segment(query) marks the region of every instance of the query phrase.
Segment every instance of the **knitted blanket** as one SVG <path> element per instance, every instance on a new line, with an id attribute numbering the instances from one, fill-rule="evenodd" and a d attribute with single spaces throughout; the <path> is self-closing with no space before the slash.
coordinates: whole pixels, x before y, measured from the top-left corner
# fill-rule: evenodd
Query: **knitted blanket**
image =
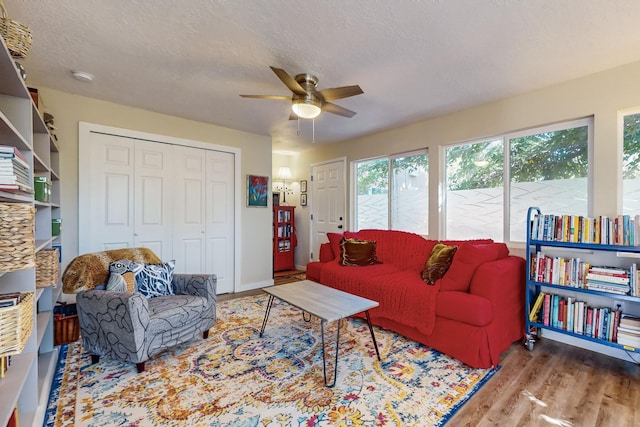
<path id="1" fill-rule="evenodd" d="M 90 290 L 99 285 L 107 282 L 109 275 L 109 263 L 123 259 L 148 264 L 158 264 L 162 262 L 149 248 L 125 248 L 118 249 L 85 254 L 74 258 L 66 268 L 62 278 L 63 288 L 63 292 L 71 294 L 84 290 Z"/>

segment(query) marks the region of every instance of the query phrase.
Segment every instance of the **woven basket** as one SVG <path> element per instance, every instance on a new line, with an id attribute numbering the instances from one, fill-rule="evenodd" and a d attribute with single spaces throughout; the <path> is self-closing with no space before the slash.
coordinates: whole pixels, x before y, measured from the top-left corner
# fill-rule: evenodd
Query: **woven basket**
<path id="1" fill-rule="evenodd" d="M 36 255 L 36 288 L 41 288 L 53 286 L 58 282 L 59 276 L 59 252 L 57 248 L 52 249 L 41 249 Z"/>
<path id="2" fill-rule="evenodd" d="M 0 34 L 4 39 L 8 49 L 14 58 L 25 58 L 28 54 L 32 45 L 32 34 L 30 28 L 27 26 L 9 18 L 5 8 L 1 0 L 0 1 Z"/>
<path id="3" fill-rule="evenodd" d="M 33 292 L 22 293 L 22 299 L 17 305 L 0 308 L 0 357 L 13 355 L 21 353 L 24 348 L 27 341 L 31 335 L 33 328 Z"/>
<path id="4" fill-rule="evenodd" d="M 54 308 L 54 345 L 56 346 L 73 342 L 78 340 L 80 332 L 77 311 L 77 304 L 72 304 L 61 303 Z"/>
<path id="5" fill-rule="evenodd" d="M 35 266 L 34 234 L 34 221 L 35 209 L 32 205 L 23 203 L 0 203 L 0 272 L 5 272 L 32 268 Z"/>

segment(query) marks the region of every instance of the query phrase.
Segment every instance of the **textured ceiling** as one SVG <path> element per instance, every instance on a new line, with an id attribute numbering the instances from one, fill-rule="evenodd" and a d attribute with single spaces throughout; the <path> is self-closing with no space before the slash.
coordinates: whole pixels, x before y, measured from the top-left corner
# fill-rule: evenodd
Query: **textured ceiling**
<path id="1" fill-rule="evenodd" d="M 307 1 L 271 0 L 250 1 L 236 0 L 67 0 L 63 1 L 3 0 L 10 17 L 30 26 L 34 37 L 32 52 L 23 63 L 29 76 L 27 83 L 273 137 L 273 149 L 300 151 L 311 145 L 311 121 L 301 121 L 301 133 L 296 135 L 297 121 L 288 121 L 290 104 L 284 101 L 239 98 L 239 94 L 291 95 L 268 66 L 282 67 L 292 75 L 309 72 L 319 78 L 318 89 L 359 84 L 365 93 L 334 102 L 358 113 L 352 119 L 324 113 L 315 122 L 316 143 L 333 142 L 396 127 L 640 60 L 640 0 L 564 0 L 542 1 L 520 0 L 329 0 Z M 95 82 L 85 83 L 73 79 L 70 70 L 82 70 L 95 75 Z"/>

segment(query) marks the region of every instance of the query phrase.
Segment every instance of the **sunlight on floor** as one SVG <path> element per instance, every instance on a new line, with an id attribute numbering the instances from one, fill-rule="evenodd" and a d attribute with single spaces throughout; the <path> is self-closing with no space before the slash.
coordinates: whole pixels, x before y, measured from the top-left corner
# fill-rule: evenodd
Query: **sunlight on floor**
<path id="1" fill-rule="evenodd" d="M 574 423 L 564 420 L 556 419 L 543 414 L 538 416 L 544 421 L 551 425 L 562 427 L 572 427 Z M 534 396 L 531 392 L 525 390 L 521 393 L 535 404 L 541 407 L 548 407 L 548 405 L 543 401 Z"/>
<path id="2" fill-rule="evenodd" d="M 540 406 L 545 407 L 549 406 L 544 402 L 535 397 L 533 394 L 526 390 L 522 392 L 529 400 L 535 403 Z"/>
<path id="3" fill-rule="evenodd" d="M 548 423 L 555 426 L 566 427 L 570 427 L 574 425 L 571 422 L 550 417 L 543 414 L 544 415 L 540 415 L 540 419 L 541 418 Z"/>

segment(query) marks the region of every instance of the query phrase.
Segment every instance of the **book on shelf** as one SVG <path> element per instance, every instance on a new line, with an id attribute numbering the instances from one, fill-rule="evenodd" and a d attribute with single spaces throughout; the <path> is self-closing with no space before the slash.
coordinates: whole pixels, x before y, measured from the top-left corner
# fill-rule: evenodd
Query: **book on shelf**
<path id="1" fill-rule="evenodd" d="M 569 215 L 539 214 L 535 213 L 531 219 L 531 239 L 536 240 L 574 243 L 597 244 L 628 246 L 640 246 L 640 240 L 640 214 L 633 217 L 626 215 L 617 215 L 611 218 L 607 216 L 589 217 L 578 215 Z"/>
<path id="2" fill-rule="evenodd" d="M 640 331 L 640 317 L 631 315 L 629 314 L 622 314 L 620 320 L 620 326 L 622 327 L 633 328 L 639 331 Z"/>

